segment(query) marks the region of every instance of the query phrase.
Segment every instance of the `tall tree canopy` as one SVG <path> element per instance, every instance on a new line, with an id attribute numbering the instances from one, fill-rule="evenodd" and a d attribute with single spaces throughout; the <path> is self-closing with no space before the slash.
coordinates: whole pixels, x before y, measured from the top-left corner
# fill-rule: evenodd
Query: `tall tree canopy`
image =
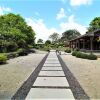
<path id="1" fill-rule="evenodd" d="M 53 44 L 55 41 L 56 43 L 59 38 L 59 34 L 54 32 L 53 34 L 48 37 L 52 40 Z"/>
<path id="2" fill-rule="evenodd" d="M 78 31 L 74 29 L 69 29 L 71 30 L 68 30 L 63 33 L 62 32 L 62 37 L 60 38 L 64 41 L 68 41 L 77 37 L 81 35 Z"/>
<path id="3" fill-rule="evenodd" d="M 95 18 L 90 22 L 88 30 L 90 32 L 95 30 L 99 28 L 100 28 L 100 17 L 97 17 Z"/>
<path id="4" fill-rule="evenodd" d="M 46 42 L 45 40 L 45 45 L 48 45 L 52 43 L 50 42 L 52 41 L 48 40 Z"/>
<path id="5" fill-rule="evenodd" d="M 35 33 L 31 27 L 32 26 L 28 26 L 24 19 L 19 15 L 15 15 L 15 14 L 10 13 L 5 15 L 0 16 L 0 43 L 1 41 L 3 46 L 4 42 L 7 42 L 5 43 L 7 46 L 8 42 L 9 42 L 13 43 L 12 42 L 19 46 L 19 44 L 23 42 L 24 44 L 29 45 L 33 45 L 34 43 L 35 37 Z M 5 48 L 5 45 L 4 46 Z"/>
<path id="6" fill-rule="evenodd" d="M 38 39 L 37 43 L 39 44 L 43 44 L 43 39 Z"/>

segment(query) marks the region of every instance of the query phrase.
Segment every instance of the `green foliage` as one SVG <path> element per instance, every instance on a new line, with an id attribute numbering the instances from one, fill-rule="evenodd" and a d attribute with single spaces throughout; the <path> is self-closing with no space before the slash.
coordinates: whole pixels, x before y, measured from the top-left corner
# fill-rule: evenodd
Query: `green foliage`
<path id="1" fill-rule="evenodd" d="M 76 58 L 80 58 L 92 60 L 96 60 L 97 58 L 97 56 L 93 54 L 86 54 L 78 51 L 74 51 L 72 54 L 72 55 L 78 57 Z"/>
<path id="2" fill-rule="evenodd" d="M 97 58 L 97 56 L 93 54 L 89 54 L 88 57 L 88 59 L 92 60 L 96 60 Z"/>
<path id="3" fill-rule="evenodd" d="M 6 45 L 7 51 L 8 52 L 13 52 L 17 50 L 18 46 L 15 42 L 11 41 L 9 43 L 8 41 Z"/>
<path id="4" fill-rule="evenodd" d="M 25 48 L 26 46 L 27 45 L 25 40 L 23 39 L 21 39 L 17 41 L 18 47 L 21 48 Z"/>
<path id="5" fill-rule="evenodd" d="M 71 50 L 70 49 L 66 49 L 65 52 L 70 53 L 71 53 Z"/>
<path id="6" fill-rule="evenodd" d="M 96 17 L 90 22 L 88 30 L 90 32 L 100 28 L 100 17 Z"/>
<path id="7" fill-rule="evenodd" d="M 43 40 L 42 39 L 38 39 L 37 43 L 39 44 L 43 44 Z"/>
<path id="8" fill-rule="evenodd" d="M 73 51 L 72 54 L 72 56 L 76 56 L 77 52 L 78 51 Z"/>
<path id="9" fill-rule="evenodd" d="M 51 39 L 52 39 L 52 43 L 56 43 L 59 38 L 59 34 L 58 33 L 54 33 L 48 37 Z"/>
<path id="10" fill-rule="evenodd" d="M 8 53 L 6 54 L 8 59 L 14 58 L 19 56 L 17 52 L 10 52 L 12 53 Z"/>
<path id="11" fill-rule="evenodd" d="M 0 64 L 2 64 L 6 63 L 7 59 L 7 56 L 4 54 L 0 54 Z"/>
<path id="12" fill-rule="evenodd" d="M 72 39 L 76 38 L 81 35 L 78 31 L 74 29 L 69 29 L 71 30 L 68 30 L 63 33 L 62 34 L 61 40 L 62 39 L 64 41 L 68 41 Z"/>
<path id="13" fill-rule="evenodd" d="M 26 49 L 22 49 L 22 48 L 17 51 L 17 52 L 19 56 L 23 56 L 28 55 L 28 51 Z"/>
<path id="14" fill-rule="evenodd" d="M 45 45 L 50 45 L 51 43 L 50 39 L 49 41 L 48 39 L 45 43 Z"/>
<path id="15" fill-rule="evenodd" d="M 29 45 L 33 45 L 34 43 L 35 37 L 35 33 L 32 29 L 31 26 L 28 26 L 24 19 L 19 15 L 16 15 L 11 13 L 9 14 L 8 14 L 0 16 L 0 52 L 7 52 L 14 51 L 18 48 L 25 48 Z"/>

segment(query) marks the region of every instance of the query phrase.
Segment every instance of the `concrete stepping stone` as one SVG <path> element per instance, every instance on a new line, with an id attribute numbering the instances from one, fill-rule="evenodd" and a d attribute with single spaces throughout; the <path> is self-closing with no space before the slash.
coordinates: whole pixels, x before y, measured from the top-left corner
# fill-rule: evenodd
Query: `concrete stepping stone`
<path id="1" fill-rule="evenodd" d="M 42 67 L 42 70 L 62 70 L 62 67 Z"/>
<path id="2" fill-rule="evenodd" d="M 34 84 L 32 85 L 35 86 L 58 86 L 63 87 L 64 86 L 69 87 L 68 81 L 67 81 L 65 77 L 37 77 L 37 78 Z"/>
<path id="3" fill-rule="evenodd" d="M 30 100 L 34 98 L 34 100 L 60 100 L 58 99 L 63 100 L 75 100 L 73 95 L 70 89 L 54 89 L 40 88 L 32 88 L 29 93 L 27 97 L 26 96 L 26 100 Z"/>
<path id="4" fill-rule="evenodd" d="M 45 64 L 42 66 L 46 66 L 44 67 L 49 66 L 55 66 L 53 67 L 57 66 L 55 67 L 60 66 L 62 65 L 60 64 Z"/>
<path id="5" fill-rule="evenodd" d="M 54 65 L 54 63 L 59 64 L 61 63 L 58 61 L 46 61 L 45 64 L 49 63 L 53 63 Z"/>
<path id="6" fill-rule="evenodd" d="M 65 76 L 63 71 L 40 71 L 39 76 Z"/>

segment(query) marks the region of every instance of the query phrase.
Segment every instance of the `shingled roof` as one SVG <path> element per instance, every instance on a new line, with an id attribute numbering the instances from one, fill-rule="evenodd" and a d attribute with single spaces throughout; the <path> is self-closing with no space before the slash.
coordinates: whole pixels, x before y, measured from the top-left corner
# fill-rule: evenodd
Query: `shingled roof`
<path id="1" fill-rule="evenodd" d="M 100 29 L 98 29 L 92 32 L 86 32 L 86 34 L 80 36 L 74 39 L 70 40 L 71 41 L 72 41 L 85 37 L 98 36 L 100 36 L 100 33 L 99 34 L 95 34 L 99 32 L 100 32 L 100 30 Z"/>

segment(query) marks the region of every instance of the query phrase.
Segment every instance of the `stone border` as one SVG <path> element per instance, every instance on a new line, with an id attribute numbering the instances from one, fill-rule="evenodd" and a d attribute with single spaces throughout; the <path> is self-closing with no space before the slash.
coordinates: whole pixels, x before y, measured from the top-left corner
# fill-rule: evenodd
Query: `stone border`
<path id="1" fill-rule="evenodd" d="M 64 76 L 53 76 L 41 75 L 37 76 L 40 77 L 66 77 Z"/>
<path id="2" fill-rule="evenodd" d="M 32 86 L 32 88 L 40 88 L 53 89 L 70 89 L 70 87 L 64 86 Z"/>
<path id="3" fill-rule="evenodd" d="M 74 76 L 72 72 L 71 74 L 71 72 L 68 68 L 65 63 L 60 56 L 61 55 L 57 55 L 60 62 L 62 66 L 63 70 L 65 74 L 66 79 L 67 79 L 70 86 L 73 94 L 76 100 L 90 100 L 90 97 L 86 94 L 84 90 L 81 86 L 77 80 Z"/>
<path id="4" fill-rule="evenodd" d="M 43 71 L 64 71 L 62 70 L 40 70 Z"/>
<path id="5" fill-rule="evenodd" d="M 25 100 L 26 97 L 29 92 L 37 77 L 45 62 L 49 54 L 50 53 L 46 54 L 46 55 L 39 64 L 29 77 L 22 85 L 14 95 L 11 99 L 12 100 Z"/>

